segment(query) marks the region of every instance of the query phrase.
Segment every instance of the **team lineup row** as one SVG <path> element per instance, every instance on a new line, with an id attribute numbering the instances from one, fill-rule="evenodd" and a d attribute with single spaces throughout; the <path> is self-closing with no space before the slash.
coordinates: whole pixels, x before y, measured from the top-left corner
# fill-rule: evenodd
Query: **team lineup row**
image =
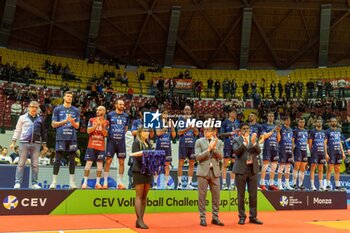
<path id="1" fill-rule="evenodd" d="M 340 131 L 337 127 L 337 118 L 331 118 L 331 127 L 326 131 L 322 129 L 322 119 L 317 119 L 315 129 L 309 132 L 305 128 L 305 119 L 298 119 L 298 126 L 294 131 L 290 127 L 290 118 L 285 116 L 283 124 L 274 125 L 274 114 L 269 112 L 267 122 L 261 125 L 257 123 L 257 116 L 253 113 L 249 114 L 250 137 L 256 137 L 263 146 L 260 186 L 261 190 L 305 189 L 303 184 L 306 166 L 308 162 L 307 147 L 309 147 L 311 154 L 311 168 L 310 177 L 312 190 L 316 190 L 314 183 L 314 175 L 317 166 L 320 190 L 331 190 L 330 177 L 334 169 L 335 190 L 341 190 L 339 181 L 340 173 L 340 165 L 345 156 Z M 108 188 L 108 176 L 112 160 L 115 154 L 119 162 L 117 189 L 126 189 L 123 183 L 124 165 L 126 155 L 125 134 L 128 130 L 129 119 L 126 113 L 123 100 L 116 100 L 115 109 L 107 114 L 105 107 L 99 106 L 96 111 L 96 117 L 90 119 L 88 125 L 89 142 L 85 157 L 86 162 L 83 183 L 81 188 L 87 188 L 87 182 L 93 162 L 97 164 L 96 189 Z M 149 138 L 156 138 L 155 149 L 166 151 L 165 182 L 165 189 L 171 189 L 169 182 L 170 164 L 172 160 L 171 140 L 176 137 L 177 132 L 179 139 L 178 189 L 182 189 L 182 169 L 186 158 L 189 162 L 187 189 L 195 189 L 192 180 L 194 171 L 196 147 L 196 138 L 203 135 L 203 130 L 190 125 L 178 124 L 177 131 L 173 125 L 169 126 L 163 125 L 163 122 L 167 122 L 168 114 L 167 110 L 162 110 L 160 125 L 156 128 L 150 129 Z M 37 184 L 38 170 L 38 157 L 41 145 L 46 151 L 46 131 L 42 117 L 37 114 L 39 104 L 33 100 L 29 105 L 28 112 L 19 118 L 10 148 L 14 148 L 16 141 L 20 142 L 20 161 L 17 167 L 15 184 L 14 188 L 20 188 L 23 177 L 24 165 L 29 152 L 32 156 L 32 187 L 37 189 L 42 188 Z M 80 111 L 72 105 L 73 93 L 68 91 L 63 96 L 64 102 L 53 110 L 52 127 L 56 129 L 56 156 L 53 171 L 53 177 L 50 189 L 56 188 L 61 159 L 64 152 L 68 152 L 69 158 L 70 188 L 77 188 L 74 178 L 75 168 L 74 158 L 77 147 L 77 138 L 76 131 L 79 127 Z M 222 166 L 222 190 L 235 189 L 235 174 L 230 171 L 230 186 L 226 182 L 226 176 L 229 163 L 233 164 L 235 160 L 235 155 L 232 147 L 233 139 L 239 135 L 240 124 L 236 119 L 236 111 L 231 108 L 227 119 L 222 122 L 221 128 L 217 129 L 216 136 L 224 142 Z M 179 121 L 185 121 L 192 118 L 190 106 L 185 106 L 184 115 L 179 117 Z M 138 119 L 133 122 L 131 132 L 136 137 L 137 130 L 143 123 L 143 119 Z M 327 183 L 325 188 L 323 184 L 323 165 L 328 161 L 328 167 L 326 177 Z M 293 184 L 289 184 L 289 172 L 293 163 Z M 267 170 L 270 165 L 270 179 L 266 184 L 265 179 Z M 278 186 L 274 185 L 274 177 L 278 166 Z M 154 177 L 154 186 L 156 189 L 158 177 Z M 283 186 L 282 179 L 283 172 L 285 176 L 285 181 Z M 105 137 L 107 137 L 107 144 L 105 147 Z M 104 178 L 101 183 L 102 170 Z"/>

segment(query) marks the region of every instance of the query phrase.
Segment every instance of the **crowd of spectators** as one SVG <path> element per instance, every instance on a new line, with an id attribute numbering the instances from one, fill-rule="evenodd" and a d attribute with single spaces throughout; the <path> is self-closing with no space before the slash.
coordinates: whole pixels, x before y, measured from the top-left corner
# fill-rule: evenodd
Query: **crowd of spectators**
<path id="1" fill-rule="evenodd" d="M 345 89 L 347 84 L 344 79 L 337 80 L 336 84 L 332 83 L 329 81 L 323 81 L 319 79 L 315 80 L 310 80 L 305 84 L 301 81 L 292 81 L 288 80 L 284 85 L 281 80 L 276 83 L 273 79 L 269 85 L 270 94 L 266 95 L 267 83 L 263 77 L 258 84 L 256 80 L 253 80 L 249 83 L 246 79 L 241 87 L 243 99 L 256 98 L 256 94 L 262 99 L 268 98 L 271 99 L 281 99 L 284 97 L 288 100 L 295 98 L 320 98 L 336 96 L 336 97 L 341 98 L 345 97 Z M 237 98 L 236 94 L 238 86 L 236 80 L 232 79 L 233 80 L 224 79 L 222 83 L 218 80 L 214 80 L 210 77 L 207 81 L 206 92 L 207 90 L 207 98 L 213 97 L 215 99 L 219 98 L 220 90 L 222 90 L 222 95 L 224 99 L 231 98 Z M 195 82 L 194 89 L 196 89 L 202 81 L 199 80 Z M 333 89 L 338 89 L 337 94 Z M 200 88 L 203 89 L 202 83 Z M 212 94 L 214 89 L 214 95 Z"/>
<path id="2" fill-rule="evenodd" d="M 0 61 L 0 79 L 3 80 L 10 82 L 19 82 L 24 83 L 28 85 L 33 84 L 35 84 L 37 80 L 44 80 L 44 78 L 40 77 L 39 76 L 37 72 L 33 70 L 28 66 L 24 68 L 19 68 L 17 67 L 17 63 L 15 62 L 12 64 L 9 63 L 3 64 Z"/>
<path id="3" fill-rule="evenodd" d="M 61 75 L 63 81 L 80 81 L 81 83 L 81 79 L 77 77 L 76 76 L 71 70 L 67 63 L 64 67 L 61 63 L 57 64 L 54 62 L 49 61 L 51 60 L 45 60 L 43 65 L 42 68 L 44 70 L 49 74 Z"/>

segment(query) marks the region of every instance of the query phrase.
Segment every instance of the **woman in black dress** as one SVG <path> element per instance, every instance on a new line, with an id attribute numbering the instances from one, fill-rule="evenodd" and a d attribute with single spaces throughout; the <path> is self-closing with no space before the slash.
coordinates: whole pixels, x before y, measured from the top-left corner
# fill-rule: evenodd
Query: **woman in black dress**
<path id="1" fill-rule="evenodd" d="M 142 160 L 142 150 L 149 150 L 152 148 L 151 144 L 149 140 L 149 135 L 150 131 L 142 126 L 140 126 L 137 131 L 137 134 L 132 146 L 132 156 L 134 156 L 133 164 L 132 169 L 132 175 L 136 193 L 135 205 L 135 209 L 137 218 L 136 225 L 137 228 L 148 229 L 148 226 L 144 223 L 143 218 L 145 210 L 147 203 L 147 194 L 150 188 L 152 181 L 152 175 L 149 175 L 147 170 L 145 174 L 141 174 Z"/>

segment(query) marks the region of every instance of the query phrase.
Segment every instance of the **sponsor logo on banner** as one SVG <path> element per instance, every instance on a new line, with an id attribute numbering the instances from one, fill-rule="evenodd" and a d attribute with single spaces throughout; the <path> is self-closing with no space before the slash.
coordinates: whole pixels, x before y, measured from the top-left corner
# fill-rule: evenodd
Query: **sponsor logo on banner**
<path id="1" fill-rule="evenodd" d="M 312 192 L 294 191 L 296 192 L 287 191 L 271 192 L 261 191 L 270 202 L 276 210 L 296 210 L 319 209 L 347 209 L 347 197 L 346 192 Z"/>
<path id="2" fill-rule="evenodd" d="M 283 206 L 280 200 L 281 206 L 285 207 L 288 206 L 302 205 L 303 203 L 303 201 L 293 196 L 288 196 L 288 197 L 283 195 L 281 198 L 283 201 Z"/>
<path id="3" fill-rule="evenodd" d="M 323 205 L 321 204 L 330 205 L 332 204 L 332 199 L 327 199 L 316 197 L 314 197 L 313 200 L 313 204 L 318 204 Z"/>
<path id="4" fill-rule="evenodd" d="M 49 214 L 64 200 L 74 191 L 70 190 L 16 190 L 0 190 L 0 199 L 3 200 L 3 208 L 0 208 L 0 215 L 12 215 L 35 214 Z"/>
<path id="5" fill-rule="evenodd" d="M 176 89 L 192 89 L 193 85 L 193 80 L 191 79 L 174 79 L 174 81 L 176 84 Z M 165 85 L 164 86 L 166 89 L 168 86 L 169 81 L 170 83 L 170 78 L 158 77 L 153 77 L 152 82 L 154 87 L 157 87 L 158 82 L 160 79 L 164 80 Z"/>
<path id="6" fill-rule="evenodd" d="M 280 199 L 280 204 L 282 207 L 286 207 L 288 204 L 289 203 L 288 198 L 287 196 L 282 195 Z"/>
<path id="7" fill-rule="evenodd" d="M 18 200 L 16 196 L 10 195 L 4 198 L 6 199 L 3 200 L 3 204 L 4 208 L 8 209 L 9 210 L 15 209 L 16 208 L 18 204 Z"/>

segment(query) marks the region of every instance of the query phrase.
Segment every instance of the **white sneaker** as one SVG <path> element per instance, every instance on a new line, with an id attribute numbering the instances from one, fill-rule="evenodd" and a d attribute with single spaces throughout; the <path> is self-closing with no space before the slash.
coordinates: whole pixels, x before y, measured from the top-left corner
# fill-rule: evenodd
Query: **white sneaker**
<path id="1" fill-rule="evenodd" d="M 319 191 L 325 191 L 325 187 L 321 185 L 320 187 L 319 185 Z"/>
<path id="2" fill-rule="evenodd" d="M 178 183 L 177 190 L 182 190 L 182 183 Z"/>
<path id="3" fill-rule="evenodd" d="M 35 184 L 32 185 L 32 189 L 39 189 L 43 188 L 39 185 L 35 183 Z"/>
<path id="4" fill-rule="evenodd" d="M 186 188 L 188 190 L 196 190 L 196 187 L 192 186 L 192 184 L 188 184 Z"/>
<path id="5" fill-rule="evenodd" d="M 49 187 L 49 189 L 56 189 L 56 183 L 51 183 Z"/>
<path id="6" fill-rule="evenodd" d="M 152 187 L 153 190 L 157 190 L 158 188 L 157 184 L 155 182 Z"/>
<path id="7" fill-rule="evenodd" d="M 312 188 L 311 186 L 312 191 L 317 191 L 317 189 L 314 185 Z"/>
<path id="8" fill-rule="evenodd" d="M 75 183 L 70 183 L 69 188 L 72 189 L 77 189 L 78 188 Z"/>
<path id="9" fill-rule="evenodd" d="M 172 188 L 170 185 L 166 184 L 165 187 L 166 190 L 171 190 Z"/>
<path id="10" fill-rule="evenodd" d="M 236 190 L 236 188 L 235 184 L 231 184 L 229 190 L 233 190 L 232 191 Z"/>
<path id="11" fill-rule="evenodd" d="M 283 185 L 281 184 L 279 184 L 278 187 L 279 190 L 284 190 Z"/>
<path id="12" fill-rule="evenodd" d="M 21 188 L 21 184 L 20 183 L 16 183 L 14 186 L 14 189 L 20 189 Z"/>
<path id="13" fill-rule="evenodd" d="M 87 184 L 83 183 L 81 187 L 81 189 L 87 189 L 88 185 L 87 187 Z"/>
<path id="14" fill-rule="evenodd" d="M 295 189 L 293 188 L 292 188 L 289 184 L 285 186 L 285 190 L 291 191 Z"/>

